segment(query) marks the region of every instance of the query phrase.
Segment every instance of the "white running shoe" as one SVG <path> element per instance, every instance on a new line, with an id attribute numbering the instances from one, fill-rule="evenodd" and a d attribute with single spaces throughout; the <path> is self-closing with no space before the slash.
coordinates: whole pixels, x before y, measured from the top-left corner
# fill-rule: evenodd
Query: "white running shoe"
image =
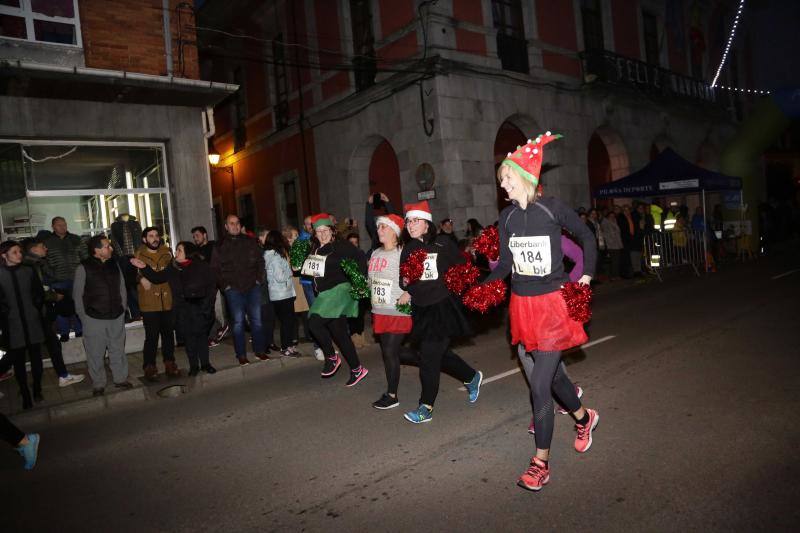
<path id="1" fill-rule="evenodd" d="M 75 375 L 69 374 L 65 377 L 59 377 L 59 387 L 63 388 L 64 387 L 70 386 L 84 381 L 86 376 L 82 374 Z"/>

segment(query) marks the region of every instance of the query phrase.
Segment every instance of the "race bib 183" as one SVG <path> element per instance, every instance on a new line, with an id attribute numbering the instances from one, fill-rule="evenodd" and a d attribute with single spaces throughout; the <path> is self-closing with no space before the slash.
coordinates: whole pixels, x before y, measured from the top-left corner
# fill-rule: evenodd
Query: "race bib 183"
<path id="1" fill-rule="evenodd" d="M 420 280 L 427 281 L 434 280 L 438 279 L 437 260 L 438 253 L 428 253 L 426 258 L 424 262 L 424 270 Z"/>
<path id="2" fill-rule="evenodd" d="M 549 236 L 530 236 L 528 237 L 511 237 L 509 241 L 509 248 L 512 252 L 513 258 L 514 271 L 519 275 L 544 277 L 550 274 L 552 266 L 550 240 Z"/>
<path id="3" fill-rule="evenodd" d="M 372 278 L 370 281 L 371 285 L 371 302 L 373 307 L 378 307 L 382 308 L 393 307 L 393 302 L 390 301 L 393 287 L 393 280 L 387 279 Z"/>
<path id="4" fill-rule="evenodd" d="M 325 273 L 325 266 L 326 256 L 312 254 L 307 257 L 303 264 L 301 272 L 304 275 L 315 277 L 324 277 Z"/>

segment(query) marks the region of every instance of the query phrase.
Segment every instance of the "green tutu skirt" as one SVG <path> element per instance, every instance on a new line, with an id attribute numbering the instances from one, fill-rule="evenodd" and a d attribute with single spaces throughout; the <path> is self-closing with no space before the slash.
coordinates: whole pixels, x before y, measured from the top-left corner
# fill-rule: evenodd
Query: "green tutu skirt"
<path id="1" fill-rule="evenodd" d="M 323 318 L 333 318 L 346 317 L 353 318 L 358 316 L 359 307 L 358 301 L 353 299 L 350 295 L 351 285 L 348 281 L 339 284 L 332 288 L 324 291 L 317 295 L 309 310 L 309 315 L 317 315 Z"/>

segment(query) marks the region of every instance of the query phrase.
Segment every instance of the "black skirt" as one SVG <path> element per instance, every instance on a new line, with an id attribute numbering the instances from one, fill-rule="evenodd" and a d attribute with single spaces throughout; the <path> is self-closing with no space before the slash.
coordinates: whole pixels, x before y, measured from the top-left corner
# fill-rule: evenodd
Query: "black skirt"
<path id="1" fill-rule="evenodd" d="M 413 324 L 411 334 L 411 340 L 418 342 L 425 340 L 436 340 L 469 336 L 472 332 L 461 301 L 452 295 L 434 304 L 427 306 L 417 306 L 412 303 L 412 314 Z"/>

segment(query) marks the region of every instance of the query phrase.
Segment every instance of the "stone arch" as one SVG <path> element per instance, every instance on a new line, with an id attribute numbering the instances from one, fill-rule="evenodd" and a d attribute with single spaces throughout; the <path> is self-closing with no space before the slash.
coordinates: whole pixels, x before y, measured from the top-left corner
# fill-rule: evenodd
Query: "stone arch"
<path id="1" fill-rule="evenodd" d="M 517 146 L 525 143 L 530 136 L 536 135 L 538 131 L 536 123 L 533 119 L 525 115 L 519 114 L 514 114 L 505 119 L 498 128 L 495 138 L 493 159 L 495 173 L 502 160 L 506 157 L 509 152 L 513 152 Z M 505 193 L 499 186 L 495 179 L 498 212 L 510 203 L 505 198 Z"/>
<path id="2" fill-rule="evenodd" d="M 630 166 L 627 148 L 618 132 L 609 126 L 600 126 L 592 133 L 587 146 L 587 167 L 590 191 L 593 193 L 596 188 L 611 181 L 624 177 L 630 173 Z M 611 201 L 596 201 L 596 203 L 608 203 Z"/>

